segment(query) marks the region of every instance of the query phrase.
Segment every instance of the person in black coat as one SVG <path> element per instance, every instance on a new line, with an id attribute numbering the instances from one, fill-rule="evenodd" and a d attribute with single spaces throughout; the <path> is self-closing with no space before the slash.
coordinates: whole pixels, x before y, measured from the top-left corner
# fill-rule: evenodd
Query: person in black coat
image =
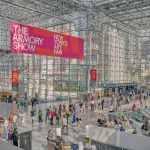
<path id="1" fill-rule="evenodd" d="M 18 140 L 19 136 L 17 128 L 15 128 L 12 134 L 13 145 L 18 147 Z"/>

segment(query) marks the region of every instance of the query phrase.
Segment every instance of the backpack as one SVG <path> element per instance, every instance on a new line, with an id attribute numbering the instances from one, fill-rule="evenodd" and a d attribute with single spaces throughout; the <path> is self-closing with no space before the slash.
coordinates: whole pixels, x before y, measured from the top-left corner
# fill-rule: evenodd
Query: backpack
<path id="1" fill-rule="evenodd" d="M 56 120 L 59 120 L 59 116 L 57 114 L 56 116 Z"/>
<path id="2" fill-rule="evenodd" d="M 12 134 L 8 133 L 8 140 L 12 140 Z"/>

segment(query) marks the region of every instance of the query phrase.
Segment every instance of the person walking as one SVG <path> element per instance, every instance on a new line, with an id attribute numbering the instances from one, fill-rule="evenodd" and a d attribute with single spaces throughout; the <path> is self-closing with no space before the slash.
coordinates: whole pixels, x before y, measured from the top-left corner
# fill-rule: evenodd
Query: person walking
<path id="1" fill-rule="evenodd" d="M 77 123 L 77 117 L 75 112 L 72 117 L 72 122 L 73 124 Z"/>
<path id="2" fill-rule="evenodd" d="M 60 104 L 58 109 L 59 111 L 59 115 L 61 119 L 62 115 L 61 117 L 62 113 L 62 105 Z"/>
<path id="3" fill-rule="evenodd" d="M 11 143 L 12 145 L 12 131 L 13 130 L 9 129 L 8 136 L 8 143 Z"/>
<path id="4" fill-rule="evenodd" d="M 103 111 L 104 105 L 105 99 L 104 101 L 104 98 L 101 102 L 102 109 Z"/>
<path id="5" fill-rule="evenodd" d="M 27 117 L 25 113 L 24 112 L 21 116 L 21 123 L 22 127 L 25 127 L 26 125 L 26 117 Z"/>
<path id="6" fill-rule="evenodd" d="M 50 111 L 48 107 L 46 110 L 46 124 L 49 119 L 49 113 Z"/>
<path id="7" fill-rule="evenodd" d="M 63 104 L 63 112 L 67 111 L 66 110 L 66 106 L 67 105 Z"/>
<path id="8" fill-rule="evenodd" d="M 68 111 L 66 113 L 67 122 L 67 126 L 69 123 L 69 117 L 70 115 Z"/>
<path id="9" fill-rule="evenodd" d="M 13 128 L 16 128 L 17 119 L 17 115 L 15 114 L 13 114 Z"/>
<path id="10" fill-rule="evenodd" d="M 4 137 L 3 136 L 3 125 L 1 121 L 0 122 L 0 138 Z"/>
<path id="11" fill-rule="evenodd" d="M 59 126 L 60 122 L 59 123 L 60 118 L 59 114 L 60 113 L 56 112 L 56 126 Z"/>
<path id="12" fill-rule="evenodd" d="M 6 118 L 4 118 L 4 126 L 3 124 L 4 128 L 4 138 L 7 139 L 8 139 L 8 122 Z"/>
<path id="13" fill-rule="evenodd" d="M 34 98 L 31 99 L 32 107 L 33 109 L 34 103 Z"/>
<path id="14" fill-rule="evenodd" d="M 66 115 L 64 113 L 62 122 L 63 124 L 63 130 L 65 127 L 68 128 L 67 119 Z"/>
<path id="15" fill-rule="evenodd" d="M 141 107 L 143 107 L 142 97 L 141 93 L 139 96 L 140 106 Z"/>
<path id="16" fill-rule="evenodd" d="M 39 110 L 38 115 L 39 123 L 42 123 L 43 122 L 42 117 L 43 114 L 42 110 Z"/>
<path id="17" fill-rule="evenodd" d="M 80 109 L 80 113 L 82 113 L 83 107 L 83 103 L 81 101 L 79 104 Z"/>
<path id="18" fill-rule="evenodd" d="M 50 125 L 53 125 L 54 114 L 55 113 L 51 110 L 49 114 L 50 121 Z"/>
<path id="19" fill-rule="evenodd" d="M 10 129 L 13 128 L 13 117 L 12 112 L 9 117 L 9 121 Z"/>
<path id="20" fill-rule="evenodd" d="M 17 128 L 15 128 L 12 134 L 13 145 L 18 147 L 18 142 L 19 136 Z"/>
<path id="21" fill-rule="evenodd" d="M 32 123 L 32 127 L 34 124 L 34 120 L 35 112 L 34 108 L 32 108 L 31 113 Z"/>
<path id="22" fill-rule="evenodd" d="M 35 107 L 37 103 L 37 99 L 35 98 L 34 98 L 34 103 Z"/>
<path id="23" fill-rule="evenodd" d="M 91 110 L 94 111 L 94 104 L 95 104 L 93 99 L 91 102 Z"/>

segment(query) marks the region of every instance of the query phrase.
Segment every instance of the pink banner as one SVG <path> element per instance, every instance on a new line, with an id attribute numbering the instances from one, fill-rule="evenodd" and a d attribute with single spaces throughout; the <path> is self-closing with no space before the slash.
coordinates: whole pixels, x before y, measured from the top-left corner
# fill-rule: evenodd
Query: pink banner
<path id="1" fill-rule="evenodd" d="M 62 33 L 53 32 L 42 29 L 29 26 L 14 22 L 11 22 L 11 42 L 10 46 L 11 52 L 21 53 L 34 54 L 59 57 L 67 58 L 84 59 L 84 41 L 83 39 L 67 35 L 61 34 Z"/>

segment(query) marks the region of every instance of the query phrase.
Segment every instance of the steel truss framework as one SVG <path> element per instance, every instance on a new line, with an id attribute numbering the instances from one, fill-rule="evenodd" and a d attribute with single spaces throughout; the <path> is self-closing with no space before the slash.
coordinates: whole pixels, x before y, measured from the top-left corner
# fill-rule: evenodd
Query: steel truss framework
<path id="1" fill-rule="evenodd" d="M 20 85 L 19 92 L 27 92 L 28 98 L 38 95 L 42 99 L 54 100 L 57 97 L 80 97 L 80 92 L 84 91 L 89 89 L 89 70 L 92 68 L 98 68 L 98 80 L 95 87 L 97 87 L 102 83 L 131 83 L 136 82 L 145 85 L 145 77 L 149 75 L 150 66 L 149 62 L 150 34 L 149 26 L 150 22 L 149 16 L 150 16 L 150 0 L 0 0 L 0 79 L 0 91 L 12 91 L 11 78 L 11 71 L 15 69 L 20 70 Z M 85 39 L 85 59 L 81 60 L 67 59 L 33 55 L 10 53 L 9 43 L 10 21 L 15 21 L 45 29 L 59 32 L 70 35 L 79 36 Z"/>

